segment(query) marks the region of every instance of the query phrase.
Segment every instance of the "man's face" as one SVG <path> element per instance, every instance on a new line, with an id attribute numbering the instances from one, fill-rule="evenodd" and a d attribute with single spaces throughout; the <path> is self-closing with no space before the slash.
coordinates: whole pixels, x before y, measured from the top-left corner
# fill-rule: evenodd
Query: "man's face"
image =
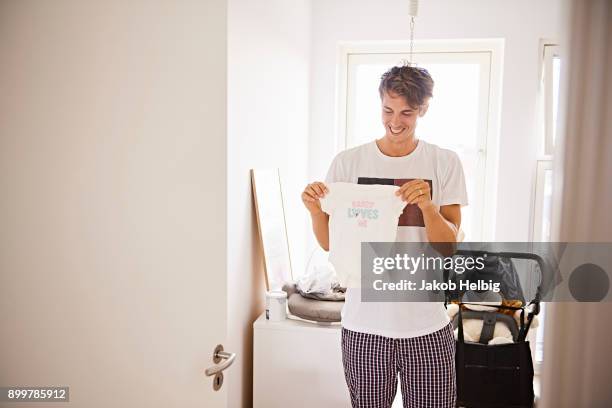
<path id="1" fill-rule="evenodd" d="M 387 138 L 394 142 L 399 142 L 408 140 L 414 136 L 418 117 L 425 113 L 426 108 L 416 109 L 408 104 L 404 97 L 391 93 L 384 92 L 382 99 L 382 121 L 385 128 Z"/>

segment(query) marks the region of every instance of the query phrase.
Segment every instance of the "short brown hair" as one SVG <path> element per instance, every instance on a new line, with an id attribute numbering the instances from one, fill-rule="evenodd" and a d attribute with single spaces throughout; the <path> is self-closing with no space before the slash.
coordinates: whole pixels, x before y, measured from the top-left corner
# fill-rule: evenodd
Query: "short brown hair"
<path id="1" fill-rule="evenodd" d="M 434 83 L 427 69 L 406 65 L 402 66 L 394 66 L 382 75 L 379 90 L 380 97 L 382 98 L 384 92 L 396 94 L 405 98 L 405 99 L 410 106 L 417 108 L 425 104 L 429 98 L 433 96 L 432 92 Z"/>

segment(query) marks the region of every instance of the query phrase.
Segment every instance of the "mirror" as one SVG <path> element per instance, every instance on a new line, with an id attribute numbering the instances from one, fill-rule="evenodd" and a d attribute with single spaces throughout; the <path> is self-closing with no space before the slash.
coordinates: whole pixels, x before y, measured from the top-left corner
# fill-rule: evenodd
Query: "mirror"
<path id="1" fill-rule="evenodd" d="M 281 290 L 283 283 L 293 281 L 289 250 L 279 170 L 275 169 L 251 169 L 251 177 L 261 246 L 263 251 L 266 283 L 267 291 Z"/>

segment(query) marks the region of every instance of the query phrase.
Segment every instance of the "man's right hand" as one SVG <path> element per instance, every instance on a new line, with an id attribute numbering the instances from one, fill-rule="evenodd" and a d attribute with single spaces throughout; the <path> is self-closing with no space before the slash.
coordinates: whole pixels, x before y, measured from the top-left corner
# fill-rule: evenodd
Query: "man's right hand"
<path id="1" fill-rule="evenodd" d="M 320 198 L 324 197 L 329 191 L 326 185 L 322 182 L 314 182 L 307 185 L 301 196 L 304 204 L 311 214 L 312 215 L 318 215 L 323 213 L 320 202 Z"/>

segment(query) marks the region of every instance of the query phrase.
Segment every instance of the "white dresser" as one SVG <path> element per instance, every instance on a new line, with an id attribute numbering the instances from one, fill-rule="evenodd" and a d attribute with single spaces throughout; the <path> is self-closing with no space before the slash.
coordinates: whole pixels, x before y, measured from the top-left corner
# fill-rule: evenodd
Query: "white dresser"
<path id="1" fill-rule="evenodd" d="M 340 332 L 340 324 L 317 324 L 289 319 L 282 322 L 266 322 L 264 313 L 254 323 L 254 355 L 253 404 L 254 408 L 279 408 L 283 407 L 302 408 L 350 407 L 350 399 L 344 377 L 341 355 Z"/>

